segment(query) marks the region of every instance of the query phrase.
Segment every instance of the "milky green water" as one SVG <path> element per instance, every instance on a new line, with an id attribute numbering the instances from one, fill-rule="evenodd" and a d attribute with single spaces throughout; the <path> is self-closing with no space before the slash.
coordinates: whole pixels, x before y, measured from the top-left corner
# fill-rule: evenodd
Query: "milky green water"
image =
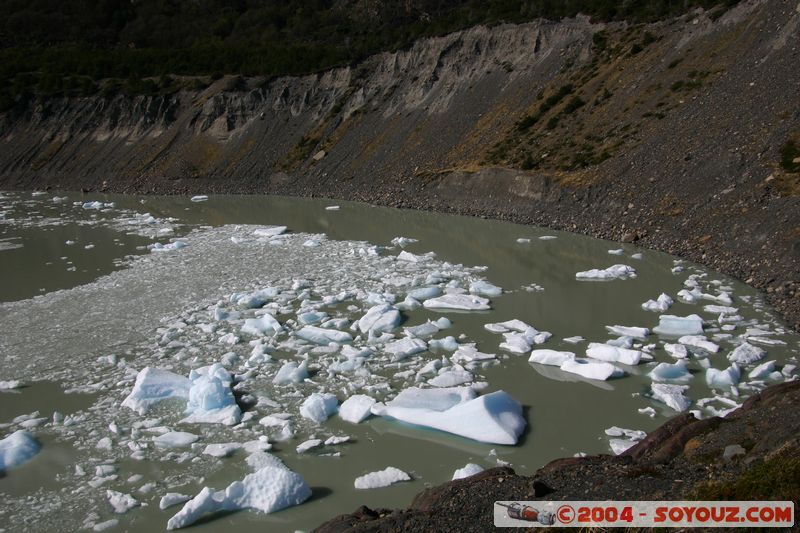
<path id="1" fill-rule="evenodd" d="M 455 323 L 447 335 L 464 335 L 482 351 L 504 355 L 497 347 L 503 338 L 484 329 L 484 324 L 516 318 L 554 335 L 542 348 L 573 351 L 582 357 L 587 343 L 569 344 L 562 339 L 578 335 L 596 343 L 611 339 L 605 325 L 654 327 L 659 314 L 643 310 L 640 304 L 664 292 L 674 297 L 690 274 L 708 273 L 703 284 L 730 288 L 743 321 L 729 334 L 735 336 L 756 325 L 771 329 L 786 346 L 768 346 L 769 360 L 796 361 L 798 338 L 783 327 L 752 289 L 732 279 L 685 262 L 683 272 L 673 274 L 674 258 L 665 254 L 581 236 L 501 222 L 333 201 L 268 197 L 211 197 L 208 202 L 194 203 L 187 198 L 64 195 L 70 200 L 53 204 L 51 195 L 33 197 L 28 193 L 6 193 L 0 201 L 0 301 L 0 320 L 6 324 L 23 315 L 40 318 L 26 326 L 0 326 L 0 355 L 4 364 L 0 379 L 20 379 L 30 385 L 16 393 L 0 393 L 0 423 L 9 423 L 15 416 L 36 411 L 49 418 L 56 409 L 65 414 L 83 412 L 101 398 L 118 403 L 119 395 L 63 393 L 58 365 L 104 371 L 92 362 L 101 354 L 123 352 L 156 330 L 161 316 L 182 311 L 187 302 L 152 298 L 152 306 L 137 292 L 135 328 L 118 330 L 113 342 L 85 331 L 86 321 L 70 325 L 70 294 L 89 284 L 127 267 L 125 256 L 149 254 L 145 246 L 155 241 L 139 225 L 136 234 L 118 222 L 122 212 L 148 213 L 161 220 L 172 216 L 174 233 L 156 239 L 161 243 L 176 235 L 186 235 L 191 247 L 191 229 L 235 224 L 286 225 L 294 233 L 324 233 L 331 240 L 365 241 L 386 246 L 394 236 L 419 239 L 405 249 L 416 254 L 434 251 L 438 260 L 487 267 L 484 277 L 507 291 L 492 300 L 492 312 L 446 314 Z M 502 389 L 522 403 L 528 426 L 517 446 L 491 445 L 377 418 L 355 426 L 334 417 L 324 424 L 325 431 L 350 435 L 353 442 L 341 446 L 341 457 L 294 453 L 299 440 L 276 444 L 273 451 L 312 486 L 314 496 L 305 504 L 269 515 L 244 511 L 218 517 L 195 526 L 200 530 L 277 531 L 308 530 L 334 515 L 351 511 L 362 504 L 374 507 L 406 506 L 417 492 L 450 479 L 454 470 L 472 462 L 488 468 L 504 460 L 520 473 L 530 474 L 550 460 L 579 453 L 611 453 L 604 429 L 614 426 L 652 431 L 676 412 L 646 397 L 651 381 L 646 375 L 653 364 L 626 368 L 627 378 L 597 383 L 564 374 L 556 368 L 529 364 L 526 356 L 506 354 L 500 364 L 480 372 L 492 391 Z M 88 460 L 70 446 L 70 438 L 42 426 L 32 431 L 45 444 L 40 455 L 0 479 L 0 527 L 46 531 L 58 524 L 80 524 L 90 512 L 98 513 L 95 523 L 114 517 L 120 521 L 115 530 L 146 531 L 161 529 L 178 508 L 158 510 L 158 498 L 169 490 L 193 494 L 206 484 L 220 489 L 248 472 L 243 453 L 208 464 L 203 476 L 176 488 L 161 485 L 148 494 L 135 494 L 136 487 L 148 481 L 162 482 L 188 468 L 170 461 L 119 461 L 120 479 L 106 487 L 131 493 L 149 505 L 115 517 L 100 491 L 86 490 L 79 505 L 72 505 L 77 481 L 71 477 L 75 462 Z M 213 276 L 190 262 L 181 265 L 184 288 L 198 298 L 222 298 L 221 286 L 228 273 L 220 267 L 218 287 Z M 354 477 L 391 465 L 409 472 L 415 480 L 380 489 L 359 492 L 353 488 Z M 619 263 L 634 266 L 638 278 L 605 282 L 576 281 L 574 273 Z M 704 382 L 702 367 L 692 359 L 693 378 L 687 395 L 696 401 L 713 395 Z M 697 304 L 682 303 L 677 300 L 668 313 L 683 316 L 696 313 L 711 321 L 717 318 Z M 64 330 L 61 344 L 35 336 L 36 328 L 49 328 L 52 316 Z M 105 212 L 81 209 L 71 202 L 93 200 L 115 203 Z M 421 309 L 406 314 L 409 326 L 444 314 Z M 654 362 L 674 362 L 661 347 L 664 340 L 652 335 Z M 722 352 L 712 358 L 714 367 L 725 368 L 732 345 L 721 339 Z M 99 330 L 116 327 L 100 308 L 91 319 Z M 26 365 L 26 349 L 48 364 Z M 125 479 L 138 472 L 144 476 L 139 484 L 126 484 Z M 657 414 L 652 418 L 636 410 L 652 406 Z M 756 390 L 743 387 L 736 402 Z M 523 290 L 532 283 L 544 288 L 540 291 Z M 608 250 L 622 248 L 622 255 L 609 255 Z M 711 322 L 708 335 L 720 332 Z M 542 235 L 558 236 L 552 240 L 539 240 Z M 135 364 L 135 349 L 128 357 Z M 117 285 L 124 291 L 125 277 Z M 55 290 L 65 290 L 49 300 Z"/>

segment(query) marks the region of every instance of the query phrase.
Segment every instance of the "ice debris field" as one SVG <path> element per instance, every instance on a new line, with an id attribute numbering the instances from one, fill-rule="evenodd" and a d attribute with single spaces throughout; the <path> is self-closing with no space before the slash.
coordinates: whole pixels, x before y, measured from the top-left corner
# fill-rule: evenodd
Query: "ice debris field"
<path id="1" fill-rule="evenodd" d="M 538 412 L 554 406 L 537 405 L 493 385 L 489 376 L 520 360 L 529 362 L 530 376 L 602 386 L 636 378 L 645 383 L 635 400 L 619 398 L 644 420 L 690 410 L 696 417 L 722 416 L 771 383 L 797 379 L 797 340 L 748 296 L 736 297 L 731 287 L 698 268 L 676 260 L 673 271 L 684 286 L 674 294 L 663 293 L 640 304 L 652 319 L 642 324 L 605 324 L 605 335 L 559 336 L 521 319 L 497 320 L 492 303 L 521 288 L 502 288 L 485 268 L 439 260 L 435 252 L 416 254 L 404 249 L 416 240 L 399 236 L 386 246 L 293 232 L 283 225 L 201 227 L 150 247 L 155 253 L 128 259 L 125 268 L 86 285 L 1 306 L 0 344 L 4 358 L 0 394 L 24 394 L 26 383 L 58 382 L 67 394 L 91 395 L 93 405 L 77 412 L 41 417 L 39 411 L 1 420 L 0 467 L 9 481 L 56 443 L 67 443 L 75 460 L 56 476 L 61 484 L 24 496 L 6 495 L 0 517 L 36 524 L 46 515 L 70 528 L 109 529 L 155 505 L 167 529 L 183 528 L 212 515 L 237 510 L 270 513 L 307 502 L 314 492 L 304 477 L 302 458 L 309 455 L 352 463 L 351 491 L 369 491 L 421 479 L 435 483 L 446 481 L 396 467 L 389 455 L 380 469 L 359 469 L 357 446 L 369 446 L 368 439 L 353 439 L 359 427 L 376 423 L 444 444 L 481 443 L 501 449 L 520 444 L 526 432 L 533 432 L 525 444 L 535 449 Z M 108 223 L 153 237 L 170 238 L 173 223 L 122 209 Z M 574 273 L 573 283 L 629 283 L 638 276 L 635 266 L 619 264 Z M 609 453 L 622 453 L 647 435 L 644 431 L 611 426 L 601 436 Z M 454 480 L 503 462 L 492 448 L 489 462 L 450 465 Z M 491 341 L 475 342 L 457 326 L 467 316 L 479 319 Z M 220 485 L 208 483 L 211 474 L 234 466 L 241 477 Z M 158 476 L 136 473 L 136 463 L 162 464 L 169 474 Z M 90 202 L 73 205 L 80 210 L 114 210 L 113 204 Z M 695 312 L 670 314 L 677 301 Z M 61 508 L 80 509 L 61 518 Z M 517 245 L 530 246 L 530 239 L 517 239 Z"/>

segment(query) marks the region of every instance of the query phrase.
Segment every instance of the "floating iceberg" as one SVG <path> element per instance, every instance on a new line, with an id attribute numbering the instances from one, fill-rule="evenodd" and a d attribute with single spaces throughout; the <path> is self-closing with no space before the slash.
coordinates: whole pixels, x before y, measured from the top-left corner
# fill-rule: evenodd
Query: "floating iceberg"
<path id="1" fill-rule="evenodd" d="M 190 201 L 195 202 L 203 202 L 208 200 L 208 196 L 206 195 L 195 195 L 190 198 Z"/>
<path id="2" fill-rule="evenodd" d="M 303 361 L 300 363 L 290 361 L 283 364 L 273 379 L 273 383 L 279 385 L 283 385 L 291 383 L 300 383 L 309 377 L 308 370 L 307 371 L 308 365 L 307 361 Z"/>
<path id="3" fill-rule="evenodd" d="M 614 363 L 620 363 L 633 366 L 638 365 L 642 356 L 642 352 L 638 350 L 630 349 L 614 346 L 608 344 L 590 343 L 586 351 L 586 355 L 593 359 Z"/>
<path id="4" fill-rule="evenodd" d="M 425 389 L 407 389 L 392 401 L 385 404 L 376 404 L 372 409 L 373 414 L 396 419 L 403 422 L 436 429 L 482 442 L 513 445 L 526 425 L 520 404 L 503 391 L 499 391 L 464 401 L 462 389 L 438 389 L 443 395 L 431 395 Z M 411 401 L 411 395 L 402 396 L 408 390 L 413 390 L 420 401 Z M 454 399 L 459 403 L 451 403 Z"/>
<path id="5" fill-rule="evenodd" d="M 685 382 L 692 379 L 692 374 L 688 371 L 686 360 L 680 360 L 675 363 L 660 363 L 647 375 L 654 381 L 672 381 Z"/>
<path id="6" fill-rule="evenodd" d="M 433 286 L 423 287 L 412 290 L 408 292 L 408 296 L 416 300 L 421 301 L 437 297 L 442 295 L 442 291 L 439 287 Z"/>
<path id="7" fill-rule="evenodd" d="M 313 393 L 305 399 L 299 409 L 301 416 L 319 424 L 326 420 L 337 411 L 338 401 L 335 395 L 328 393 Z"/>
<path id="8" fill-rule="evenodd" d="M 380 488 L 386 487 L 398 482 L 407 481 L 411 480 L 410 476 L 405 472 L 394 467 L 388 467 L 381 471 L 373 472 L 366 474 L 355 479 L 354 484 L 355 488 L 362 490 Z"/>
<path id="9" fill-rule="evenodd" d="M 436 387 L 453 387 L 473 381 L 473 375 L 469 372 L 465 370 L 448 370 L 438 374 L 437 376 L 427 381 L 429 384 Z"/>
<path id="10" fill-rule="evenodd" d="M 532 351 L 528 362 L 559 367 L 567 361 L 575 359 L 575 354 L 571 352 L 546 349 L 538 349 Z"/>
<path id="11" fill-rule="evenodd" d="M 679 338 L 678 342 L 683 345 L 700 349 L 710 353 L 717 353 L 719 349 L 719 345 L 707 340 L 704 336 L 698 335 L 686 335 Z"/>
<path id="12" fill-rule="evenodd" d="M 758 361 L 764 358 L 767 352 L 761 348 L 748 343 L 749 342 L 744 342 L 737 347 L 728 355 L 728 359 L 732 362 L 738 363 L 744 365 L 748 365 Z"/>
<path id="13" fill-rule="evenodd" d="M 769 361 L 759 365 L 755 367 L 750 371 L 748 375 L 749 379 L 765 379 L 769 377 L 775 370 L 775 361 Z"/>
<path id="14" fill-rule="evenodd" d="M 452 476 L 452 480 L 462 479 L 468 477 L 469 477 L 485 470 L 482 467 L 473 463 L 469 463 L 462 468 L 456 470 Z"/>
<path id="15" fill-rule="evenodd" d="M 407 337 L 387 344 L 384 348 L 384 351 L 392 355 L 393 361 L 398 361 L 420 352 L 427 350 L 427 345 L 425 341 L 415 338 Z"/>
<path id="16" fill-rule="evenodd" d="M 418 240 L 413 238 L 401 237 L 396 237 L 391 240 L 391 243 L 394 245 L 403 248 L 408 245 L 418 242 Z"/>
<path id="17" fill-rule="evenodd" d="M 357 323 L 359 330 L 364 333 L 375 332 L 373 333 L 391 332 L 400 324 L 401 318 L 399 311 L 394 307 L 388 304 L 382 304 L 371 307 L 367 312 Z"/>
<path id="18" fill-rule="evenodd" d="M 738 383 L 741 376 L 741 372 L 739 366 L 735 363 L 734 363 L 725 370 L 720 370 L 713 368 L 708 368 L 706 371 L 706 382 L 709 387 L 718 388 L 727 388 Z"/>
<path id="19" fill-rule="evenodd" d="M 231 388 L 231 375 L 221 364 L 217 363 L 213 365 L 190 371 L 189 378 L 191 382 L 187 405 L 188 416 L 180 422 L 184 423 L 221 423 L 227 425 L 236 425 L 241 419 L 241 411 L 235 400 Z"/>
<path id="20" fill-rule="evenodd" d="M 278 320 L 268 313 L 266 313 L 259 318 L 246 319 L 244 324 L 241 329 L 241 332 L 256 336 L 275 333 L 283 329 Z"/>
<path id="21" fill-rule="evenodd" d="M 652 398 L 667 405 L 676 411 L 681 412 L 687 410 L 691 404 L 690 400 L 684 396 L 684 392 L 690 388 L 686 385 L 680 385 L 655 383 L 651 386 Z"/>
<path id="22" fill-rule="evenodd" d="M 377 401 L 369 396 L 357 394 L 350 397 L 341 404 L 338 411 L 339 417 L 348 422 L 356 424 L 368 418 L 371 414 L 370 409 Z"/>
<path id="23" fill-rule="evenodd" d="M 661 315 L 659 318 L 659 325 L 653 328 L 653 332 L 660 335 L 674 336 L 693 335 L 698 335 L 703 333 L 703 322 L 702 318 L 695 314 L 684 317 L 671 315 Z"/>
<path id="24" fill-rule="evenodd" d="M 0 473 L 5 472 L 11 468 L 18 466 L 28 461 L 40 451 L 41 446 L 37 440 L 29 433 L 23 430 L 18 430 L 10 435 L 0 440 Z"/>
<path id="25" fill-rule="evenodd" d="M 481 296 L 494 297 L 500 296 L 503 293 L 502 288 L 498 287 L 487 281 L 480 280 L 482 281 L 476 281 L 471 283 L 469 289 L 469 293 L 476 294 Z"/>
<path id="26" fill-rule="evenodd" d="M 187 378 L 166 370 L 150 367 L 146 367 L 137 374 L 134 386 L 131 392 L 123 401 L 121 405 L 127 407 L 141 415 L 145 414 L 153 404 L 169 398 L 175 398 L 188 399 L 191 381 Z"/>
<path id="27" fill-rule="evenodd" d="M 649 335 L 650 335 L 650 330 L 647 328 L 623 326 L 616 325 L 612 326 L 604 326 L 610 333 L 614 335 L 631 337 L 643 339 Z"/>
<path id="28" fill-rule="evenodd" d="M 177 493 L 171 492 L 166 494 L 160 499 L 159 504 L 159 509 L 164 510 L 168 508 L 185 502 L 191 499 L 190 496 Z"/>
<path id="29" fill-rule="evenodd" d="M 198 435 L 187 432 L 171 431 L 155 437 L 153 439 L 154 445 L 158 448 L 169 449 L 185 447 L 195 442 L 200 438 Z"/>
<path id="30" fill-rule="evenodd" d="M 669 309 L 674 303 L 672 298 L 663 292 L 656 300 L 649 300 L 642 304 L 642 308 L 649 311 L 663 312 Z"/>
<path id="31" fill-rule="evenodd" d="M 616 264 L 604 269 L 593 269 L 586 271 L 576 273 L 576 279 L 581 280 L 603 280 L 620 279 L 622 280 L 636 277 L 636 270 L 630 266 L 622 264 Z"/>
<path id="32" fill-rule="evenodd" d="M 283 234 L 288 230 L 287 226 L 267 226 L 269 227 L 259 228 L 253 231 L 253 234 L 258 237 L 262 237 L 269 238 L 277 236 Z"/>
<path id="33" fill-rule="evenodd" d="M 578 375 L 588 379 L 604 381 L 611 378 L 622 377 L 626 372 L 607 362 L 595 362 L 584 359 L 576 358 L 564 361 L 560 367 L 562 371 Z"/>
<path id="34" fill-rule="evenodd" d="M 326 345 L 332 342 L 340 343 L 347 343 L 352 341 L 352 337 L 349 333 L 331 329 L 327 329 L 314 326 L 305 326 L 296 332 L 297 337 L 310 342 L 321 345 Z"/>
<path id="35" fill-rule="evenodd" d="M 241 481 L 234 481 L 223 491 L 217 491 L 207 486 L 192 499 L 185 504 L 183 508 L 168 521 L 166 529 L 171 530 L 189 526 L 206 514 L 224 511 L 231 511 L 250 508 L 265 513 L 269 513 L 305 502 L 311 495 L 311 490 L 301 476 L 282 466 L 266 466 L 254 473 L 248 475 Z"/>
<path id="36" fill-rule="evenodd" d="M 428 309 L 459 310 L 473 311 L 476 310 L 490 310 L 489 300 L 480 296 L 461 294 L 446 294 L 438 297 L 423 301 L 423 306 Z"/>

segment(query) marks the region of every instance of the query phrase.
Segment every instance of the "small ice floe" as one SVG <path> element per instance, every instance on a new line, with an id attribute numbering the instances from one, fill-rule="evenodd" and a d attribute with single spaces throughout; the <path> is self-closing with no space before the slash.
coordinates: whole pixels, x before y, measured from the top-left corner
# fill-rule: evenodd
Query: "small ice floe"
<path id="1" fill-rule="evenodd" d="M 650 330 L 647 328 L 615 325 L 613 326 L 604 326 L 612 335 L 631 337 L 642 339 L 650 335 Z"/>
<path id="2" fill-rule="evenodd" d="M 311 496 L 311 490 L 301 476 L 285 467 L 282 463 L 278 462 L 264 467 L 253 473 L 245 476 L 243 480 L 233 482 L 223 491 L 218 491 L 206 486 L 167 522 L 167 529 L 172 530 L 189 526 L 208 513 L 249 509 L 269 513 L 288 507 L 301 504 Z"/>
<path id="3" fill-rule="evenodd" d="M 195 195 L 190 198 L 190 201 L 195 203 L 200 202 L 204 202 L 208 200 L 208 196 L 206 195 Z"/>
<path id="4" fill-rule="evenodd" d="M 480 281 L 475 281 L 470 284 L 469 291 L 472 294 L 476 294 L 480 296 L 493 297 L 501 296 L 503 289 L 485 280 L 478 280 Z"/>
<path id="5" fill-rule="evenodd" d="M 642 351 L 615 346 L 607 344 L 590 343 L 586 351 L 586 355 L 591 358 L 597 360 L 614 363 L 620 363 L 633 366 L 638 365 L 642 357 Z"/>
<path id="6" fill-rule="evenodd" d="M 616 264 L 604 269 L 593 269 L 576 273 L 576 279 L 581 280 L 607 280 L 618 279 L 622 280 L 634 278 L 636 277 L 636 270 L 630 266 L 622 264 Z"/>
<path id="7" fill-rule="evenodd" d="M 761 348 L 748 343 L 749 342 L 744 342 L 738 346 L 728 355 L 728 359 L 732 362 L 738 363 L 742 365 L 748 365 L 756 362 L 762 359 L 766 356 L 766 351 Z"/>
<path id="8" fill-rule="evenodd" d="M 123 400 L 121 406 L 127 407 L 141 415 L 145 414 L 153 404 L 169 398 L 179 398 L 188 400 L 191 383 L 189 379 L 169 371 L 151 367 L 146 367 L 137 374 L 132 392 Z"/>
<path id="9" fill-rule="evenodd" d="M 469 477 L 481 472 L 485 470 L 482 467 L 473 463 L 469 463 L 462 468 L 455 470 L 451 480 L 461 479 Z"/>
<path id="10" fill-rule="evenodd" d="M 637 412 L 641 414 L 645 414 L 651 418 L 655 418 L 656 413 L 655 409 L 652 407 L 647 407 L 643 408 L 637 409 Z"/>
<path id="11" fill-rule="evenodd" d="M 675 344 L 665 343 L 663 346 L 665 350 L 668 354 L 674 358 L 679 359 L 684 359 L 688 357 L 688 351 L 685 345 L 681 344 Z"/>
<path id="12" fill-rule="evenodd" d="M 586 340 L 585 339 L 585 338 L 581 336 L 571 336 L 573 337 L 568 337 L 563 339 L 564 342 L 571 344 L 578 344 Z"/>
<path id="13" fill-rule="evenodd" d="M 338 413 L 340 418 L 348 422 L 356 424 L 360 423 L 371 415 L 370 408 L 376 403 L 375 399 L 369 396 L 360 394 L 352 395 L 340 405 Z"/>
<path id="14" fill-rule="evenodd" d="M 18 389 L 22 387 L 23 383 L 19 380 L 8 380 L 4 381 L 0 381 L 0 391 L 8 391 Z"/>
<path id="15" fill-rule="evenodd" d="M 430 261 L 435 257 L 435 253 L 431 252 L 421 255 L 414 254 L 406 251 L 401 251 L 396 258 L 400 261 L 404 261 L 412 263 L 424 263 Z"/>
<path id="16" fill-rule="evenodd" d="M 537 349 L 532 351 L 528 362 L 552 366 L 557 366 L 559 367 L 567 361 L 575 359 L 575 354 L 571 352 L 546 349 Z"/>
<path id="17" fill-rule="evenodd" d="M 414 243 L 418 242 L 418 240 L 413 238 L 401 237 L 396 237 L 391 240 L 391 242 L 394 246 L 398 246 L 402 248 Z"/>
<path id="18" fill-rule="evenodd" d="M 558 238 L 556 236 L 548 235 L 538 236 L 539 241 L 540 240 L 553 240 Z"/>
<path id="19" fill-rule="evenodd" d="M 186 242 L 178 240 L 166 244 L 158 243 L 148 245 L 148 249 L 152 252 L 165 252 L 177 250 L 187 247 L 188 245 Z"/>
<path id="20" fill-rule="evenodd" d="M 241 328 L 241 332 L 247 334 L 255 336 L 270 335 L 283 330 L 283 328 L 276 318 L 267 312 L 258 318 L 250 318 L 245 320 L 244 324 Z"/>
<path id="21" fill-rule="evenodd" d="M 242 443 L 233 442 L 229 443 L 218 443 L 208 444 L 203 451 L 203 454 L 218 458 L 227 457 L 239 450 L 243 447 Z"/>
<path id="22" fill-rule="evenodd" d="M 296 448 L 296 452 L 299 454 L 304 453 L 318 447 L 322 446 L 323 442 L 321 439 L 309 439 L 300 444 Z"/>
<path id="23" fill-rule="evenodd" d="M 497 355 L 493 354 L 485 353 L 478 351 L 475 343 L 468 343 L 470 344 L 458 345 L 457 344 L 456 349 L 451 359 L 455 362 L 460 363 L 468 363 L 495 360 Z"/>
<path id="24" fill-rule="evenodd" d="M 103 202 L 95 201 L 89 201 L 91 202 L 86 202 L 82 204 L 82 208 L 86 210 L 98 210 L 103 208 L 104 206 Z"/>
<path id="25" fill-rule="evenodd" d="M 438 375 L 428 381 L 429 384 L 435 387 L 453 387 L 467 383 L 472 382 L 474 378 L 470 372 L 460 369 L 443 370 Z"/>
<path id="26" fill-rule="evenodd" d="M 769 377 L 775 370 L 775 361 L 768 361 L 753 368 L 748 374 L 748 378 L 752 380 L 756 380 L 765 379 Z"/>
<path id="27" fill-rule="evenodd" d="M 680 360 L 672 364 L 663 362 L 658 364 L 648 375 L 653 381 L 686 382 L 691 380 L 693 376 L 689 371 L 685 360 Z"/>
<path id="28" fill-rule="evenodd" d="M 608 362 L 599 362 L 591 361 L 587 359 L 576 358 L 564 361 L 560 367 L 562 371 L 578 375 L 588 379 L 594 380 L 605 381 L 611 378 L 623 377 L 626 373 L 621 369 Z"/>
<path id="29" fill-rule="evenodd" d="M 741 371 L 739 367 L 736 363 L 734 363 L 725 370 L 720 370 L 713 368 L 708 368 L 706 371 L 706 382 L 709 387 L 716 388 L 728 388 L 739 383 L 741 375 Z"/>
<path id="30" fill-rule="evenodd" d="M 613 255 L 623 255 L 624 251 L 623 249 L 610 249 L 612 250 L 608 250 L 608 254 Z"/>
<path id="31" fill-rule="evenodd" d="M 0 440 L 0 473 L 4 473 L 10 469 L 18 466 L 28 461 L 40 451 L 41 446 L 37 440 L 29 433 L 23 430 L 18 430 L 10 435 Z"/>
<path id="32" fill-rule="evenodd" d="M 643 258 L 643 254 L 641 253 L 635 253 L 630 256 L 633 259 L 640 260 Z"/>
<path id="33" fill-rule="evenodd" d="M 683 317 L 672 315 L 659 315 L 659 325 L 653 328 L 653 332 L 660 335 L 671 336 L 698 335 L 703 333 L 703 321 L 701 317 L 695 314 Z"/>
<path id="34" fill-rule="evenodd" d="M 692 402 L 684 394 L 689 387 L 686 385 L 666 384 L 660 383 L 653 383 L 651 386 L 651 397 L 655 400 L 665 404 L 676 411 L 681 412 L 687 410 Z"/>
<path id="35" fill-rule="evenodd" d="M 481 442 L 514 445 L 526 424 L 520 404 L 503 391 L 499 391 L 478 397 L 472 389 L 467 387 L 432 389 L 421 389 L 414 387 L 404 390 L 391 401 L 385 404 L 377 403 L 371 408 L 373 414 L 458 435 Z"/>
<path id="36" fill-rule="evenodd" d="M 253 235 L 257 237 L 270 239 L 279 235 L 281 235 L 287 231 L 287 226 L 268 226 L 266 227 L 258 228 L 253 231 Z"/>
<path id="37" fill-rule="evenodd" d="M 326 346 L 332 342 L 341 344 L 353 341 L 352 337 L 349 333 L 331 329 L 322 328 L 314 326 L 305 326 L 296 332 L 297 337 L 315 344 Z"/>
<path id="38" fill-rule="evenodd" d="M 178 493 L 173 492 L 165 494 L 160 500 L 159 505 L 160 510 L 164 510 L 168 508 L 185 502 L 191 499 L 190 496 Z"/>
<path id="39" fill-rule="evenodd" d="M 299 409 L 301 416 L 318 424 L 323 422 L 337 411 L 338 403 L 336 396 L 330 393 L 313 393 L 307 397 L 301 405 Z"/>
<path id="40" fill-rule="evenodd" d="M 219 362 L 212 365 L 191 370 L 189 377 L 191 383 L 186 410 L 189 415 L 180 422 L 185 423 L 220 423 L 226 425 L 236 425 L 241 419 L 241 410 L 236 403 L 231 389 L 232 381 L 232 376 Z"/>
<path id="41" fill-rule="evenodd" d="M 115 514 L 123 514 L 132 509 L 141 505 L 141 503 L 130 495 L 112 490 L 107 490 L 106 496 Z"/>
<path id="42" fill-rule="evenodd" d="M 719 350 L 719 345 L 707 340 L 707 338 L 701 335 L 683 335 L 678 340 L 679 344 L 702 350 L 709 353 L 717 353 Z"/>
<path id="43" fill-rule="evenodd" d="M 659 312 L 664 312 L 668 310 L 673 304 L 673 299 L 668 295 L 663 293 L 655 300 L 649 300 L 641 305 L 644 310 Z"/>
<path id="44" fill-rule="evenodd" d="M 157 448 L 168 449 L 180 448 L 188 446 L 200 439 L 198 435 L 189 432 L 173 431 L 168 432 L 153 438 L 153 443 Z"/>
<path id="45" fill-rule="evenodd" d="M 718 315 L 735 315 L 739 309 L 734 307 L 709 304 L 704 306 L 703 309 L 706 312 L 712 313 Z"/>
<path id="46" fill-rule="evenodd" d="M 335 211 L 340 209 L 340 206 L 338 205 L 331 205 L 325 207 L 325 210 L 331 211 Z"/>
<path id="47" fill-rule="evenodd" d="M 477 310 L 490 310 L 489 300 L 479 296 L 463 294 L 446 294 L 435 298 L 428 299 L 423 302 L 423 306 L 427 309 L 456 310 L 474 311 Z"/>
<path id="48" fill-rule="evenodd" d="M 620 455 L 646 437 L 646 433 L 644 431 L 621 428 L 613 425 L 612 427 L 605 430 L 605 434 L 613 438 L 609 440 L 609 445 L 615 455 Z"/>
<path id="49" fill-rule="evenodd" d="M 354 326 L 360 331 L 364 333 L 380 333 L 393 331 L 401 322 L 401 318 L 399 310 L 390 304 L 380 304 L 372 307 L 368 310 L 366 314 L 357 321 Z"/>
<path id="50" fill-rule="evenodd" d="M 308 370 L 308 364 L 305 360 L 299 363 L 294 361 L 285 362 L 273 378 L 273 383 L 277 385 L 284 385 L 292 383 L 300 383 L 309 377 Z"/>
<path id="51" fill-rule="evenodd" d="M 529 238 L 517 238 L 516 241 L 517 243 L 522 244 L 527 244 L 531 242 L 531 239 Z"/>
<path id="52" fill-rule="evenodd" d="M 406 337 L 389 343 L 384 346 L 384 351 L 392 356 L 392 361 L 399 361 L 413 355 L 427 350 L 427 344 L 424 340 L 408 337 Z"/>
<path id="53" fill-rule="evenodd" d="M 354 484 L 355 488 L 361 490 L 381 488 L 386 487 L 399 482 L 406 481 L 410 481 L 411 477 L 405 472 L 399 469 L 390 466 L 383 470 L 366 474 L 355 479 Z"/>

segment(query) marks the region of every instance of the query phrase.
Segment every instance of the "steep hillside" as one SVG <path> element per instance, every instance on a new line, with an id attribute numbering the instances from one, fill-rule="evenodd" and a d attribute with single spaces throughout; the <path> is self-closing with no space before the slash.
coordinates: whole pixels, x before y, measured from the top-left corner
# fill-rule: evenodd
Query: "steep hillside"
<path id="1" fill-rule="evenodd" d="M 797 154 L 800 130 L 800 6 L 794 1 L 749 0 L 729 10 L 696 11 L 676 19 L 649 24 L 593 23 L 587 18 L 477 28 L 417 42 L 408 49 L 373 56 L 356 65 L 300 77 L 260 78 L 222 77 L 201 90 L 158 96 L 102 96 L 38 99 L 0 115 L 0 188 L 52 188 L 167 193 L 249 192 L 340 197 L 400 206 L 453 211 L 547 225 L 645 245 L 701 261 L 765 289 L 797 328 L 800 323 L 800 209 Z"/>

